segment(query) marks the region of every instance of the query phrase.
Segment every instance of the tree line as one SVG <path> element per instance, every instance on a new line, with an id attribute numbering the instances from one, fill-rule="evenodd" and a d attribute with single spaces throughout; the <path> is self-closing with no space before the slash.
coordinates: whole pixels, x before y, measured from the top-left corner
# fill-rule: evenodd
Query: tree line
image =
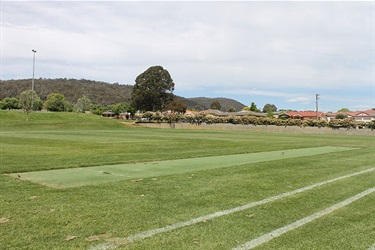
<path id="1" fill-rule="evenodd" d="M 50 94 L 59 93 L 64 95 L 65 99 L 71 103 L 75 103 L 80 98 L 84 96 L 88 97 L 92 102 L 102 106 L 112 105 L 118 103 L 123 103 L 130 102 L 130 98 L 133 86 L 131 85 L 125 85 L 116 83 L 112 84 L 84 79 L 76 80 L 78 79 L 69 79 L 65 78 L 51 79 L 40 78 L 34 80 L 34 89 L 42 101 L 45 102 Z M 31 88 L 31 79 L 21 79 L 17 80 L 12 80 L 0 81 L 0 101 L 7 97 L 12 98 L 16 98 L 24 91 Z"/>
<path id="2" fill-rule="evenodd" d="M 0 109 L 17 109 L 21 108 L 25 110 L 26 114 L 26 120 L 28 119 L 28 115 L 31 111 L 44 109 L 49 111 L 62 112 L 70 112 L 74 111 L 82 113 L 89 110 L 95 114 L 100 114 L 110 109 L 117 116 L 123 112 L 127 112 L 134 116 L 135 110 L 146 111 L 152 110 L 152 111 L 168 109 L 177 112 L 185 113 L 187 107 L 182 101 L 175 97 L 173 93 L 174 87 L 174 83 L 168 71 L 159 66 L 155 66 L 148 69 L 136 78 L 136 82 L 131 93 L 131 98 L 124 98 L 123 102 L 107 105 L 103 105 L 104 102 L 92 102 L 88 96 L 84 95 L 76 99 L 74 103 L 66 99 L 64 95 L 58 92 L 49 94 L 44 100 L 33 90 L 27 89 L 18 94 L 17 97 L 5 97 L 0 103 Z"/>
<path id="3" fill-rule="evenodd" d="M 188 107 L 182 98 L 174 95 L 175 84 L 169 72 L 161 66 L 152 66 L 135 78 L 135 86 L 117 84 L 109 85 L 105 83 L 87 80 L 61 79 L 56 80 L 59 84 L 43 79 L 35 80 L 35 91 L 28 91 L 29 82 L 23 80 L 17 83 L 17 88 L 11 88 L 13 81 L 0 81 L 2 95 L 13 93 L 13 97 L 6 96 L 0 103 L 0 109 L 12 109 L 23 108 L 28 113 L 34 110 L 38 110 L 45 109 L 49 111 L 84 112 L 89 110 L 96 114 L 100 114 L 106 111 L 111 110 L 114 114 L 118 116 L 120 112 L 127 112 L 134 116 L 136 110 L 143 112 L 150 111 L 154 112 L 169 110 L 173 112 L 184 113 Z M 235 112 L 243 109 L 257 112 L 262 112 L 267 113 L 268 117 L 273 117 L 273 113 L 277 111 L 277 107 L 273 104 L 266 104 L 262 111 L 257 108 L 256 104 L 252 102 L 249 107 L 234 102 L 235 105 L 229 106 L 228 101 L 230 99 L 222 98 L 213 99 L 207 98 L 198 98 L 205 102 L 204 109 L 210 101 L 210 109 L 223 110 L 222 105 L 226 105 L 224 111 Z M 192 109 L 201 110 L 201 107 L 197 106 Z M 91 91 L 87 91 L 87 86 L 90 86 Z M 70 97 L 67 98 L 62 92 L 66 93 Z"/>
<path id="4" fill-rule="evenodd" d="M 73 104 L 77 102 L 78 99 L 84 96 L 88 97 L 91 101 L 93 103 L 102 107 L 105 107 L 121 103 L 127 104 L 131 104 L 131 97 L 134 86 L 129 84 L 109 83 L 84 79 L 73 79 L 61 78 L 55 79 L 37 78 L 34 83 L 34 89 L 42 101 L 45 102 L 50 94 L 60 93 L 64 95 L 66 101 L 68 101 Z M 228 111 L 231 109 L 238 111 L 242 109 L 245 105 L 229 98 L 213 98 L 201 97 L 187 98 L 180 96 L 174 95 L 175 99 L 179 100 L 187 106 L 187 109 L 194 110 L 202 110 L 209 109 L 213 101 L 216 100 L 220 102 L 222 111 Z M 31 79 L 20 79 L 16 80 L 0 80 L 0 100 L 7 98 L 18 98 L 21 92 L 31 88 Z M 153 68 L 159 69 L 159 67 L 155 66 Z"/>

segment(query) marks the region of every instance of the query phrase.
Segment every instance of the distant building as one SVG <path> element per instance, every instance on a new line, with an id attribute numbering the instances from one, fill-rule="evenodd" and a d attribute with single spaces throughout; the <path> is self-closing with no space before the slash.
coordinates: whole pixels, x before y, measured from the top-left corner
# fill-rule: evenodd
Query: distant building
<path id="1" fill-rule="evenodd" d="M 127 120 L 131 119 L 131 113 L 125 112 L 124 113 L 120 113 L 118 118 L 121 119 Z"/>
<path id="2" fill-rule="evenodd" d="M 326 118 L 325 114 L 322 112 L 308 111 L 286 111 L 288 112 L 283 112 L 278 115 L 279 118 L 290 119 L 308 120 L 317 119 L 317 118 L 320 120 L 325 120 Z"/>
<path id="3" fill-rule="evenodd" d="M 344 114 L 345 115 L 349 117 L 347 118 L 352 118 L 356 121 L 370 122 L 375 120 L 375 110 L 368 110 L 364 111 L 346 112 L 342 112 L 330 113 L 326 114 L 328 122 L 329 121 L 332 119 L 335 119 L 336 116 L 340 114 Z"/>
<path id="4" fill-rule="evenodd" d="M 102 115 L 104 117 L 111 118 L 115 117 L 115 115 L 110 109 L 109 111 L 103 112 Z"/>

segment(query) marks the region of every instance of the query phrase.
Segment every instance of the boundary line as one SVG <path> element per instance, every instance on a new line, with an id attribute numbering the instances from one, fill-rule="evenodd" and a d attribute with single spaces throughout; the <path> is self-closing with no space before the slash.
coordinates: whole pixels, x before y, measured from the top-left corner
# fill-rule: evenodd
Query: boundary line
<path id="1" fill-rule="evenodd" d="M 365 196 L 375 192 L 375 187 L 374 187 L 362 192 L 341 202 L 334 205 L 323 210 L 301 219 L 290 224 L 263 235 L 248 242 L 238 247 L 231 249 L 234 250 L 245 250 L 252 249 L 258 246 L 268 242 L 273 239 L 282 235 L 290 231 L 300 227 L 306 224 L 326 215 L 335 211 L 336 210 L 348 205 L 364 197 Z"/>
<path id="2" fill-rule="evenodd" d="M 371 168 L 369 169 L 342 176 L 314 184 L 288 192 L 284 193 L 271 197 L 258 201 L 253 202 L 237 207 L 230 209 L 217 212 L 199 217 L 188 221 L 180 222 L 162 227 L 149 230 L 134 234 L 124 238 L 121 238 L 122 241 L 127 242 L 133 242 L 137 240 L 141 240 L 152 236 L 157 234 L 166 232 L 174 230 L 180 228 L 192 225 L 226 215 L 245 210 L 284 198 L 307 191 L 320 186 L 359 175 L 370 172 L 375 170 L 375 168 Z M 101 250 L 114 249 L 120 246 L 119 244 L 109 243 L 103 243 L 91 247 L 88 249 L 95 250 Z"/>
<path id="3" fill-rule="evenodd" d="M 368 249 L 369 250 L 375 250 L 375 243 Z"/>

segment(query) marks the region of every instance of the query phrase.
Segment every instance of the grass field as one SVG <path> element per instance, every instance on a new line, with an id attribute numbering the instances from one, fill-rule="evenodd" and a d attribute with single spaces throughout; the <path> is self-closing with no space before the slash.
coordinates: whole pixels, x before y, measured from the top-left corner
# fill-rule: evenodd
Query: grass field
<path id="1" fill-rule="evenodd" d="M 371 191 L 375 186 L 375 136 L 366 136 L 260 133 L 241 131 L 218 131 L 162 130 L 142 128 L 91 115 L 60 113 L 31 113 L 29 123 L 24 122 L 24 113 L 13 111 L 0 111 L 0 180 L 1 184 L 0 227 L 0 249 L 238 249 L 250 249 L 246 244 L 255 239 L 262 239 L 270 233 L 283 232 L 277 237 L 269 238 L 256 249 L 369 249 L 375 244 L 375 193 Z M 117 169 L 125 171 L 121 166 L 146 166 L 150 168 L 141 175 L 108 182 L 93 182 L 89 185 L 58 189 L 23 180 L 29 174 L 39 175 L 47 170 L 74 171 L 78 168 L 86 169 L 106 167 L 102 172 Z M 161 162 L 186 162 L 180 171 L 170 166 L 168 171 L 156 175 Z M 349 150 L 331 150 L 285 158 L 291 152 L 307 152 L 312 149 L 344 148 Z M 319 217 L 310 217 L 331 207 L 332 211 Z M 295 228 L 291 227 L 306 218 L 314 219 Z M 253 155 L 263 155 L 265 160 L 252 162 Z M 250 157 L 238 163 L 234 160 L 246 155 Z M 56 179 L 63 179 L 64 175 L 54 171 Z M 276 150 L 279 156 L 270 157 Z M 357 195 L 367 191 L 364 195 L 357 199 Z"/>

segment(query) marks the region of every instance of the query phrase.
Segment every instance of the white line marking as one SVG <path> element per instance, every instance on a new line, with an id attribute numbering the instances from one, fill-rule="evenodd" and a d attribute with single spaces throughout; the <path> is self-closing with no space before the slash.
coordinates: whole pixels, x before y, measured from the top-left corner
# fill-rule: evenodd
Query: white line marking
<path id="1" fill-rule="evenodd" d="M 290 196 L 310 190 L 317 187 L 337 181 L 352 177 L 373 171 L 375 170 L 375 168 L 371 168 L 369 169 L 347 175 L 328 180 L 318 183 L 314 184 L 289 192 L 284 193 L 268 198 L 259 201 L 253 202 L 237 207 L 227 210 L 221 211 L 211 214 L 203 216 L 184 222 L 180 222 L 160 228 L 153 229 L 149 230 L 123 238 L 124 241 L 131 242 L 147 238 L 157 234 L 174 230 L 183 227 L 193 225 L 198 223 L 219 217 L 248 209 L 253 207 L 271 202 Z M 99 249 L 103 250 L 110 249 L 114 249 L 118 247 L 114 244 L 104 243 L 92 247 L 91 250 L 95 250 Z"/>
<path id="2" fill-rule="evenodd" d="M 375 250 L 375 244 L 374 244 L 367 250 Z"/>
<path id="3" fill-rule="evenodd" d="M 234 250 L 245 250 L 252 249 L 271 240 L 284 234 L 290 231 L 300 227 L 312 221 L 328 214 L 334 211 L 350 204 L 357 200 L 362 198 L 367 195 L 375 192 L 375 187 L 373 187 L 352 197 L 325 209 L 314 214 L 306 217 L 295 222 L 275 230 L 269 233 L 254 239 L 238 247 L 231 249 Z"/>

